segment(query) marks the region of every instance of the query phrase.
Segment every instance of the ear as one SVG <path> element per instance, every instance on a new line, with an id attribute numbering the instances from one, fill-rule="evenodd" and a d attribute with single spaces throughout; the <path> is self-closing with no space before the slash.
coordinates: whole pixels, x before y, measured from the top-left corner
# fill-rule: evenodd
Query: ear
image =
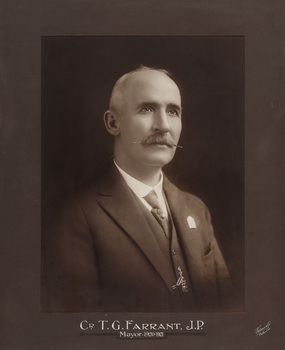
<path id="1" fill-rule="evenodd" d="M 115 136 L 119 134 L 119 127 L 117 118 L 115 114 L 109 110 L 105 112 L 104 117 L 104 121 L 106 129 L 111 135 Z"/>

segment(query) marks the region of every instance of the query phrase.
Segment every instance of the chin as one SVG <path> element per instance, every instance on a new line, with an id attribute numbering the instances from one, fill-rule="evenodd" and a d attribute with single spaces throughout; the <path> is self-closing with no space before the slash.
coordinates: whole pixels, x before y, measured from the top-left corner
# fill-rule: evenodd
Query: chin
<path id="1" fill-rule="evenodd" d="M 167 156 L 169 157 L 163 156 L 153 156 L 145 161 L 145 164 L 149 166 L 158 167 L 162 167 L 166 165 L 173 160 L 173 156 Z"/>

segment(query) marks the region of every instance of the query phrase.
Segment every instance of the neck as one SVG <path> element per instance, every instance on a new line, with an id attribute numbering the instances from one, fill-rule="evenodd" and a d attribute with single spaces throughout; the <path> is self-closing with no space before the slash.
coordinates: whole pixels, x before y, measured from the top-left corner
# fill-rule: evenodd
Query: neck
<path id="1" fill-rule="evenodd" d="M 115 157 L 115 161 L 118 166 L 128 174 L 136 179 L 141 182 L 151 187 L 155 187 L 159 181 L 160 179 L 161 167 L 149 167 L 144 165 L 138 164 L 132 164 L 131 166 L 123 162 Z"/>

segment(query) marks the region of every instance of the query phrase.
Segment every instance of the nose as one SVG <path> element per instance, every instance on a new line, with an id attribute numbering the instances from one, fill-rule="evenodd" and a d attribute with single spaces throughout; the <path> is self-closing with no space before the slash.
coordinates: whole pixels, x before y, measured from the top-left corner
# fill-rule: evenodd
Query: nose
<path id="1" fill-rule="evenodd" d="M 154 115 L 153 129 L 156 131 L 159 131 L 163 133 L 166 133 L 170 131 L 170 128 L 169 121 L 167 113 L 163 110 L 157 110 L 155 114 Z"/>

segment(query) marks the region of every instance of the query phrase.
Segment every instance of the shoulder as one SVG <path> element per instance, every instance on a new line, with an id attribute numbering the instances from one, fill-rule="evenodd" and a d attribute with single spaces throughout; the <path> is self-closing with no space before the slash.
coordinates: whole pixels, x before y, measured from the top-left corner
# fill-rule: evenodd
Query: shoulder
<path id="1" fill-rule="evenodd" d="M 206 205 L 203 200 L 198 197 L 197 196 L 192 194 L 188 192 L 183 191 L 179 189 L 177 190 L 180 191 L 181 195 L 190 207 L 191 206 L 198 208 L 196 209 L 203 210 L 208 210 Z"/>
<path id="2" fill-rule="evenodd" d="M 196 211 L 208 213 L 208 209 L 205 203 L 198 197 L 194 195 L 193 194 L 182 190 L 177 186 L 170 182 L 168 178 L 165 175 L 164 180 L 164 189 L 166 193 L 168 198 L 171 198 L 172 201 L 176 201 L 178 206 L 186 206 Z"/>
<path id="3" fill-rule="evenodd" d="M 49 223 L 60 221 L 64 219 L 71 222 L 76 218 L 80 218 L 83 220 L 85 216 L 85 213 L 91 205 L 92 202 L 92 208 L 96 207 L 97 200 L 96 200 L 98 191 L 97 188 L 97 184 L 88 184 L 75 189 L 66 190 L 52 195 L 43 205 L 42 217 L 44 221 L 44 224 L 51 224 Z"/>

